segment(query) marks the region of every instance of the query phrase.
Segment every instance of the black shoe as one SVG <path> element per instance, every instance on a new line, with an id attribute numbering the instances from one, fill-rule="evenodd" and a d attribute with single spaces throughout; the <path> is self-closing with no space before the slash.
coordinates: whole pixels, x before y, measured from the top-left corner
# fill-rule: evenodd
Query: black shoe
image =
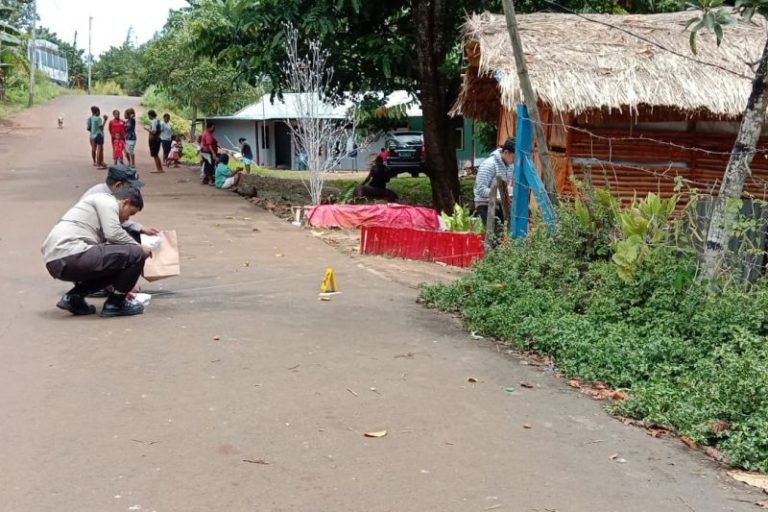
<path id="1" fill-rule="evenodd" d="M 64 294 L 56 306 L 61 309 L 68 311 L 74 315 L 80 316 L 93 314 L 97 311 L 95 307 L 87 304 L 82 296 L 71 294 Z"/>
<path id="2" fill-rule="evenodd" d="M 105 302 L 102 310 L 100 316 L 105 317 L 127 316 L 138 315 L 144 313 L 144 307 L 140 302 L 126 300 L 124 296 L 111 295 Z"/>
<path id="3" fill-rule="evenodd" d="M 109 296 L 109 292 L 107 290 L 104 289 L 88 294 L 89 299 L 90 298 L 105 298 Z"/>

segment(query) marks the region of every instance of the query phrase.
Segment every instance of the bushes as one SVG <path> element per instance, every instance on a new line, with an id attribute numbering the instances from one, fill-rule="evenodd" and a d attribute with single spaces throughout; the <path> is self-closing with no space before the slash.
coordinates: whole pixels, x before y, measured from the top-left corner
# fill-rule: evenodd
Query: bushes
<path id="1" fill-rule="evenodd" d="M 97 95 L 102 95 L 125 96 L 126 94 L 125 92 L 119 84 L 113 80 L 108 80 L 104 81 L 95 81 L 92 86 L 91 90 L 92 94 Z"/>
<path id="2" fill-rule="evenodd" d="M 695 280 L 697 258 L 684 242 L 649 243 L 645 256 L 634 264 L 630 278 L 612 259 L 616 246 L 622 239 L 618 222 L 613 229 L 587 229 L 573 207 L 562 209 L 558 234 L 551 239 L 542 228 L 535 229 L 525 241 L 515 241 L 492 252 L 458 283 L 422 287 L 421 298 L 429 306 L 460 313 L 469 329 L 507 340 L 519 349 L 533 349 L 550 357 L 565 374 L 603 381 L 616 388 L 629 390 L 630 397 L 611 406 L 612 412 L 666 425 L 704 445 L 718 446 L 736 466 L 768 472 L 768 283 L 765 278 L 750 287 L 732 286 L 716 293 Z"/>

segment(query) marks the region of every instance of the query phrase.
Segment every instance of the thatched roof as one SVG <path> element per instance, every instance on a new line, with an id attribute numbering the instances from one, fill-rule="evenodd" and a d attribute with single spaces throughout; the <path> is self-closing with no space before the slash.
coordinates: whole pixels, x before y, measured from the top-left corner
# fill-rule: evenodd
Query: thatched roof
<path id="1" fill-rule="evenodd" d="M 531 81 L 540 101 L 556 111 L 581 113 L 597 109 L 637 111 L 639 107 L 669 107 L 688 112 L 704 111 L 715 117 L 730 118 L 739 116 L 745 107 L 754 73 L 747 63 L 758 61 L 767 35 L 765 22 L 747 24 L 742 22 L 726 27 L 724 40 L 718 49 L 713 34 L 701 30 L 698 39 L 698 55 L 692 54 L 684 25 L 696 13 L 679 12 L 653 15 L 585 15 L 591 19 L 619 27 L 648 40 L 644 41 L 625 32 L 569 14 L 545 13 L 518 15 L 518 23 Z M 509 110 L 522 100 L 515 63 L 504 16 L 485 13 L 468 18 L 465 51 L 470 63 L 456 110 L 470 117 L 488 118 L 498 114 L 499 101 Z M 679 56 L 658 46 L 674 50 Z M 714 67 L 695 60 L 720 66 Z"/>

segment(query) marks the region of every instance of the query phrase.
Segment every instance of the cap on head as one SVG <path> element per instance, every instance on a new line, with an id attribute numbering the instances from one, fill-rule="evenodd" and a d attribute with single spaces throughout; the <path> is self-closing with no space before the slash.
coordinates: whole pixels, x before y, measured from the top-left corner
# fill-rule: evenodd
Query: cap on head
<path id="1" fill-rule="evenodd" d="M 507 151 L 513 153 L 515 152 L 515 140 L 512 138 L 507 138 L 502 147 L 502 151 Z"/>
<path id="2" fill-rule="evenodd" d="M 126 181 L 130 185 L 138 189 L 142 187 L 144 183 L 138 179 L 136 171 L 124 165 L 115 165 L 108 168 L 107 178 L 116 181 Z"/>

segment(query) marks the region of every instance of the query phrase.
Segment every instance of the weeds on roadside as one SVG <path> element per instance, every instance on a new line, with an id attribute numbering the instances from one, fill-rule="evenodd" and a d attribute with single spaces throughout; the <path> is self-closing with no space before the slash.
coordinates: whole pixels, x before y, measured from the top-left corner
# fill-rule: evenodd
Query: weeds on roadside
<path id="1" fill-rule="evenodd" d="M 565 205 L 559 212 L 560 227 L 553 238 L 539 225 L 526 238 L 490 252 L 461 280 L 452 284 L 424 286 L 420 298 L 429 306 L 460 314 L 470 330 L 507 340 L 515 347 L 547 354 L 566 375 L 603 381 L 615 388 L 629 391 L 629 398 L 612 404 L 611 412 L 667 426 L 705 446 L 715 446 L 727 455 L 731 465 L 768 472 L 768 277 L 747 286 L 732 284 L 714 292 L 708 284 L 696 282 L 697 254 L 684 234 L 685 215 L 672 218 L 670 205 L 644 199 L 623 210 L 606 197 L 591 196 L 588 213 L 585 204 Z M 662 215 L 647 223 L 641 219 L 643 207 L 647 213 Z M 620 214 L 632 214 L 631 226 L 622 225 Z M 629 250 L 620 244 L 631 236 L 637 236 Z M 619 251 L 631 251 L 616 261 Z"/>

